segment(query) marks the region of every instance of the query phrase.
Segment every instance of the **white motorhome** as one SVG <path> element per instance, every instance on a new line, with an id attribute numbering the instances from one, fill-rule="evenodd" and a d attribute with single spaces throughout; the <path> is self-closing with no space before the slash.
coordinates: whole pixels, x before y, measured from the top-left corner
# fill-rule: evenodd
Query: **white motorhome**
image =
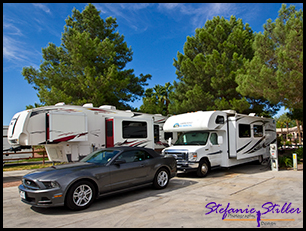
<path id="1" fill-rule="evenodd" d="M 162 154 L 170 154 L 175 156 L 177 160 L 177 167 L 178 171 L 196 171 L 198 176 L 205 177 L 212 167 L 228 167 L 256 160 L 262 161 L 263 159 L 268 158 L 270 154 L 269 147 L 270 143 L 276 143 L 276 127 L 275 120 L 256 116 L 253 114 L 247 115 L 239 114 L 232 110 L 225 111 L 200 111 L 192 113 L 188 113 L 172 116 L 168 118 L 163 127 L 165 132 L 178 132 L 178 138 L 174 145 L 163 150 Z"/>
<path id="2" fill-rule="evenodd" d="M 170 134 L 164 134 L 162 127 L 167 117 L 159 114 L 154 115 L 129 111 L 131 110 L 117 110 L 115 106 L 103 105 L 98 108 L 89 103 L 82 106 L 65 105 L 64 103 L 59 103 L 53 106 L 48 106 L 30 109 L 15 114 L 10 123 L 8 130 L 8 141 L 12 147 L 23 147 L 35 145 L 44 145 L 46 149 L 49 160 L 62 162 L 77 161 L 91 152 L 99 148 L 118 146 L 130 146 L 147 147 L 159 151 L 168 146 L 166 140 Z"/>

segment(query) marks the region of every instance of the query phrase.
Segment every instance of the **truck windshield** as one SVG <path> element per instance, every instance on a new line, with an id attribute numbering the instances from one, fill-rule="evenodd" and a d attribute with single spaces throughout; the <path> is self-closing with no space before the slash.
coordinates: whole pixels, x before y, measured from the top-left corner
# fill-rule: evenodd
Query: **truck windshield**
<path id="1" fill-rule="evenodd" d="M 174 145 L 205 145 L 207 142 L 209 134 L 209 132 L 199 131 L 193 131 L 191 132 L 187 132 L 180 135 L 178 139 L 175 143 Z"/>

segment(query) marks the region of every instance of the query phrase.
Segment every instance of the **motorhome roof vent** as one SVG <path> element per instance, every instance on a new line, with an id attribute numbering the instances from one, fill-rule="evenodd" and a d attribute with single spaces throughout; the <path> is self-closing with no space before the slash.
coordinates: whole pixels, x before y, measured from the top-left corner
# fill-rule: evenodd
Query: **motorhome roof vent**
<path id="1" fill-rule="evenodd" d="M 249 113 L 249 116 L 255 116 L 257 114 L 255 113 Z"/>
<path id="2" fill-rule="evenodd" d="M 103 105 L 98 108 L 102 109 L 115 110 L 116 110 L 116 107 L 111 105 Z"/>
<path id="3" fill-rule="evenodd" d="M 87 103 L 82 106 L 84 107 L 88 107 L 86 108 L 93 107 L 93 104 L 91 103 Z"/>
<path id="4" fill-rule="evenodd" d="M 66 104 L 63 102 L 58 102 L 60 103 L 56 103 L 55 106 L 62 106 Z"/>

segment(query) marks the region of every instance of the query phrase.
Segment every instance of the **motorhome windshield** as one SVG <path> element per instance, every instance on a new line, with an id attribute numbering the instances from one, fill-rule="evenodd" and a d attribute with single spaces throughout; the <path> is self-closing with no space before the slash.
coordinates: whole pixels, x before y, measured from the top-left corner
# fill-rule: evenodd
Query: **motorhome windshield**
<path id="1" fill-rule="evenodd" d="M 178 139 L 175 143 L 174 145 L 205 145 L 207 142 L 209 134 L 209 132 L 199 131 L 193 131 L 191 132 L 187 132 L 180 135 Z"/>

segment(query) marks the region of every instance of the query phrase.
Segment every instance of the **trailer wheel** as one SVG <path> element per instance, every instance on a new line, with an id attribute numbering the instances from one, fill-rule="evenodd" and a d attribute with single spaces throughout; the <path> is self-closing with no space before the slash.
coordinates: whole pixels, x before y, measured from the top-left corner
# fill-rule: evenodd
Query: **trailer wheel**
<path id="1" fill-rule="evenodd" d="M 196 174 L 197 172 L 197 176 L 202 177 L 206 177 L 210 169 L 208 161 L 204 159 L 203 159 L 200 161 Z"/>

